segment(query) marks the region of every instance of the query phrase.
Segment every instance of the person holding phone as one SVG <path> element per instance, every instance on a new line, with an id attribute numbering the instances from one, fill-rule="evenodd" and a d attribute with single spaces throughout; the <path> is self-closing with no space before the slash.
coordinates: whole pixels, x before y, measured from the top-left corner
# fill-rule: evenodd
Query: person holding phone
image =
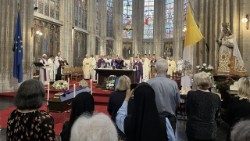
<path id="1" fill-rule="evenodd" d="M 130 89 L 130 86 L 131 82 L 130 78 L 125 75 L 123 75 L 119 77 L 115 88 L 115 91 L 111 93 L 109 100 L 109 101 L 108 105 L 107 110 L 111 116 L 111 118 L 115 124 L 115 120 L 118 109 L 120 108 L 125 98 L 126 94 L 126 90 Z M 120 138 L 121 139 L 125 139 L 125 134 L 123 134 L 117 127 L 118 131 L 118 134 Z"/>

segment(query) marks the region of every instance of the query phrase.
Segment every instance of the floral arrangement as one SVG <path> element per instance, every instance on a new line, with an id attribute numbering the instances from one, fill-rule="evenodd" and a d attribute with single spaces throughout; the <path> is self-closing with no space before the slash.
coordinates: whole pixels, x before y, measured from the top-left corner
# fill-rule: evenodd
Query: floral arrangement
<path id="1" fill-rule="evenodd" d="M 198 66 L 200 65 L 196 66 L 196 67 L 198 71 L 198 72 L 202 72 L 202 71 L 211 73 L 213 70 L 214 69 L 213 66 L 209 65 L 208 65 L 205 63 L 203 63 L 202 66 Z"/>
<path id="2" fill-rule="evenodd" d="M 55 81 L 52 86 L 54 88 L 57 90 L 60 90 L 67 89 L 69 85 L 67 81 L 61 80 L 57 80 L 59 81 Z"/>

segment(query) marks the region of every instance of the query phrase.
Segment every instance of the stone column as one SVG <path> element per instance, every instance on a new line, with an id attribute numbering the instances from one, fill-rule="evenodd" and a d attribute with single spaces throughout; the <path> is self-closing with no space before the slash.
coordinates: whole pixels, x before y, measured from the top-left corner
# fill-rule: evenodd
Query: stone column
<path id="1" fill-rule="evenodd" d="M 122 22 L 123 6 L 123 0 L 118 0 L 120 1 L 114 0 L 114 22 L 113 20 L 114 26 L 114 49 L 117 55 L 121 56 L 123 55 L 122 50 L 123 52 L 123 38 L 122 33 L 123 27 Z"/>
<path id="2" fill-rule="evenodd" d="M 165 0 L 160 0 L 156 2 L 155 1 L 154 14 L 154 37 L 153 42 L 154 40 L 154 44 L 155 45 L 151 46 L 150 50 L 151 56 L 154 52 L 156 55 L 156 56 L 160 56 L 161 55 L 161 51 L 163 47 L 163 40 L 165 37 L 165 19 Z"/>
<path id="3" fill-rule="evenodd" d="M 60 9 L 60 16 L 59 20 L 63 22 L 63 26 L 60 27 L 60 50 L 62 54 L 62 56 L 66 58 L 67 59 L 69 64 L 73 64 L 74 51 L 73 47 L 74 35 L 74 17 L 73 19 L 74 11 L 74 1 L 72 0 L 73 1 L 66 0 L 62 0 L 60 4 L 61 4 Z"/>
<path id="4" fill-rule="evenodd" d="M 100 9 L 101 13 L 100 11 L 101 17 L 101 27 L 100 31 L 101 29 L 100 42 L 100 52 L 99 50 L 100 55 L 105 55 L 106 53 L 106 45 L 107 29 L 107 0 L 102 0 L 98 1 L 100 2 Z"/>
<path id="5" fill-rule="evenodd" d="M 95 53 L 95 49 L 96 39 L 95 32 L 96 24 L 95 26 L 96 20 L 96 6 L 95 4 L 96 0 L 88 0 L 88 16 L 87 21 L 88 25 L 87 29 L 88 27 L 89 36 L 88 34 L 87 53 L 89 55 L 94 55 Z"/>
<path id="6" fill-rule="evenodd" d="M 178 60 L 181 55 L 182 57 L 183 49 L 182 51 L 183 45 L 183 7 L 184 1 L 182 0 L 177 0 L 176 2 L 175 0 L 174 7 L 174 22 L 173 45 L 173 56 L 175 60 Z"/>

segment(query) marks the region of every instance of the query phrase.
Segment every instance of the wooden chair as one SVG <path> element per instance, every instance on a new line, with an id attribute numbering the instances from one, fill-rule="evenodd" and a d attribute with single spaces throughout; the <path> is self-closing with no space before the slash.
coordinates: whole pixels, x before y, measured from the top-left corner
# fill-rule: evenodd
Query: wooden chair
<path id="1" fill-rule="evenodd" d="M 77 80 L 75 81 L 81 80 L 83 76 L 83 72 L 81 67 L 74 67 L 73 72 L 72 70 L 71 79 L 73 80 Z"/>
<path id="2" fill-rule="evenodd" d="M 71 73 L 72 69 L 71 67 L 64 67 L 62 70 L 62 79 L 65 80 L 67 80 L 70 76 L 71 78 L 71 75 L 72 71 Z"/>

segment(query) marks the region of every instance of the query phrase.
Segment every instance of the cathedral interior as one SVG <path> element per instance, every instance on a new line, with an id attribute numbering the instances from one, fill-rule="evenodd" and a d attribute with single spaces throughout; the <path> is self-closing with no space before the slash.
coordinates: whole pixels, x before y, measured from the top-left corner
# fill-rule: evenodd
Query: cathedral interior
<path id="1" fill-rule="evenodd" d="M 14 90 L 16 85 L 11 84 L 16 83 L 12 77 L 13 56 L 12 51 L 14 36 L 14 30 L 18 11 L 20 11 L 22 33 L 24 54 L 23 62 L 24 70 L 24 77 L 29 79 L 32 75 L 32 63 L 44 54 L 56 56 L 57 52 L 61 51 L 62 57 L 66 59 L 71 66 L 81 66 L 83 58 L 87 55 L 118 55 L 126 58 L 140 54 L 172 57 L 176 61 L 183 57 L 184 41 L 186 26 L 186 15 L 188 2 L 192 5 L 194 16 L 204 38 L 196 44 L 188 51 L 191 57 L 191 61 L 195 67 L 204 63 L 213 65 L 216 70 L 218 63 L 218 53 L 219 47 L 216 41 L 218 40 L 222 23 L 228 23 L 231 30 L 235 36 L 246 68 L 249 73 L 250 67 L 248 62 L 249 58 L 249 36 L 250 32 L 249 27 L 249 10 L 250 2 L 246 0 L 147 0 L 10 0 L 1 0 L 0 45 L 0 85 L 1 83 L 0 92 Z"/>
<path id="2" fill-rule="evenodd" d="M 192 65 L 192 69 L 195 70 L 197 66 L 202 66 L 204 63 L 213 67 L 217 71 L 220 58 L 219 52 L 221 44 L 219 42 L 223 24 L 226 23 L 231 33 L 234 37 L 244 64 L 244 68 L 249 74 L 250 70 L 250 31 L 249 27 L 250 21 L 250 0 L 0 0 L 0 93 L 12 92 L 17 90 L 20 84 L 13 76 L 13 49 L 16 25 L 18 14 L 20 15 L 23 55 L 22 63 L 24 80 L 33 78 L 34 74 L 35 68 L 33 63 L 42 58 L 43 54 L 47 54 L 47 56 L 56 56 L 59 51 L 62 57 L 68 62 L 69 66 L 76 67 L 82 67 L 85 56 L 119 56 L 124 59 L 128 59 L 131 57 L 148 55 L 165 58 L 170 58 L 176 61 L 188 57 L 189 61 Z M 194 18 L 202 34 L 203 38 L 199 42 L 187 47 L 185 45 L 185 37 L 187 29 L 187 13 L 188 5 L 191 5 Z M 235 62 L 236 65 L 240 62 Z M 3 100 L 3 103 L 7 101 Z"/>

